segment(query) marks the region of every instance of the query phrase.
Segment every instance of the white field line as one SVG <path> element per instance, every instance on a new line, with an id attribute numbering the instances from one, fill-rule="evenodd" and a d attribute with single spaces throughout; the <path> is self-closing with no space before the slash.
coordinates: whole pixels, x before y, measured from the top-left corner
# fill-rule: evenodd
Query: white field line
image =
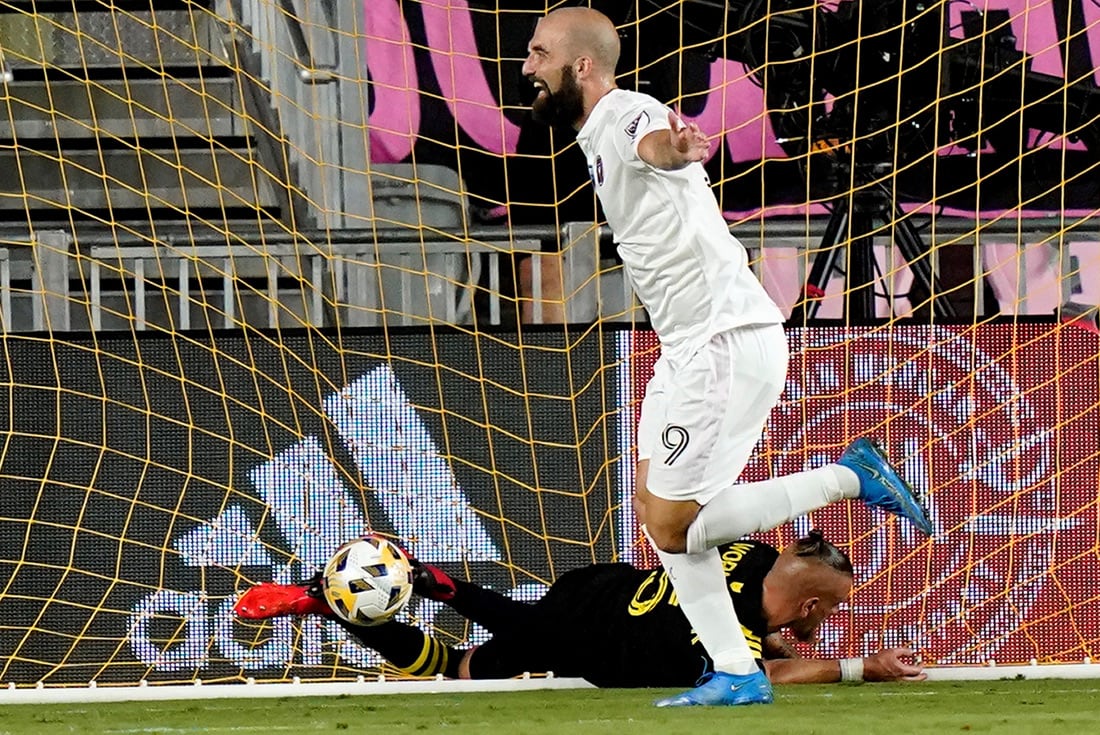
<path id="1" fill-rule="evenodd" d="M 174 685 L 10 688 L 0 689 L 0 704 L 31 704 L 140 701 L 286 697 L 301 696 L 381 695 L 402 694 L 524 691 L 529 690 L 594 688 L 584 680 L 572 678 L 544 677 L 521 679 L 497 680 L 446 680 L 442 679 L 346 682 L 259 683 Z"/>
<path id="2" fill-rule="evenodd" d="M 550 677 L 504 680 L 413 680 L 334 682 L 207 684 L 199 682 L 189 685 L 96 686 L 80 687 L 16 687 L 12 685 L 0 689 L 0 704 L 44 704 L 285 697 L 302 696 L 321 696 L 330 697 L 344 695 L 365 696 L 399 694 L 442 694 L 472 692 L 498 692 L 555 689 L 581 689 L 594 687 L 581 679 Z M 1050 665 L 932 667 L 925 670 L 930 681 L 993 681 L 1005 679 L 1100 679 L 1100 663 Z M 796 687 L 783 687 L 784 694 L 798 696 Z M 920 683 L 913 683 L 913 694 L 918 694 Z M 877 697 L 885 692 L 872 690 Z M 902 697 L 902 692 L 889 692 Z"/>

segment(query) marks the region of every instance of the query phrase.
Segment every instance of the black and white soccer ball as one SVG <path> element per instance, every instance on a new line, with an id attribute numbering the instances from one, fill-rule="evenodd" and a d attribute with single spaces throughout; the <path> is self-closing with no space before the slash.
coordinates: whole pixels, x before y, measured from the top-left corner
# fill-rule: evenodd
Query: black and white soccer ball
<path id="1" fill-rule="evenodd" d="M 413 572 L 408 557 L 400 547 L 378 535 L 368 534 L 345 543 L 337 549 L 325 567 L 322 577 L 322 587 L 325 598 L 335 613 L 345 620 L 355 625 L 372 626 L 384 623 L 394 618 L 407 604 L 412 593 Z"/>

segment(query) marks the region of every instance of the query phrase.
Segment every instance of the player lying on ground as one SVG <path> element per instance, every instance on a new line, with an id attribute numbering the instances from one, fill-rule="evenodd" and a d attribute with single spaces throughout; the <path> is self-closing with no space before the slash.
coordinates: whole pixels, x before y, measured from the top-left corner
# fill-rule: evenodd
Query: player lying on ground
<path id="1" fill-rule="evenodd" d="M 563 574 L 537 603 L 520 602 L 469 582 L 453 579 L 434 566 L 413 561 L 416 594 L 443 602 L 493 635 L 485 644 L 466 650 L 453 649 L 415 627 L 393 621 L 370 627 L 351 625 L 334 614 L 321 593 L 319 577 L 297 585 L 260 584 L 246 591 L 233 608 L 238 617 L 248 619 L 317 614 L 337 621 L 358 639 L 410 675 L 481 679 L 511 678 L 529 672 L 583 678 L 600 687 L 657 687 L 690 686 L 713 671 L 713 664 L 679 607 L 672 600 L 673 590 L 663 569 L 641 570 L 627 564 L 595 564 Z M 853 582 L 851 562 L 845 554 L 815 531 L 780 552 L 758 541 L 738 541 L 721 547 L 728 591 L 756 659 L 793 654 L 777 634 L 784 629 L 803 642 L 813 642 L 821 623 L 849 598 Z M 774 683 L 827 683 L 850 679 L 874 681 L 923 680 L 922 666 L 910 662 L 914 651 L 894 647 L 862 659 L 836 660 L 777 658 L 764 662 L 765 673 Z"/>

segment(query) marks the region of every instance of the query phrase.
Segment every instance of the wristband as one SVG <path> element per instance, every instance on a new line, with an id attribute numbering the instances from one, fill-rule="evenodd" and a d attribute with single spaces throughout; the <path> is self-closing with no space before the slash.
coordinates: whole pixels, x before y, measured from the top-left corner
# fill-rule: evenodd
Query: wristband
<path id="1" fill-rule="evenodd" d="M 848 658 L 839 660 L 839 664 L 841 677 L 841 681 L 864 681 L 864 662 L 862 658 Z"/>

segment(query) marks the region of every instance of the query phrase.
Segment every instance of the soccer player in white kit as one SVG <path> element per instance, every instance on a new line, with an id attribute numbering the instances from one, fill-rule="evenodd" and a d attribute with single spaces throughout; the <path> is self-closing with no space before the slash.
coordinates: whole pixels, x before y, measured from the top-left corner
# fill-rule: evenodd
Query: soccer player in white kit
<path id="1" fill-rule="evenodd" d="M 539 90 L 531 112 L 544 123 L 573 127 L 632 286 L 646 309 L 663 349 L 644 397 L 638 431 L 638 460 L 635 505 L 645 530 L 675 588 L 680 605 L 715 664 L 697 688 L 657 702 L 658 706 L 751 704 L 772 702 L 771 686 L 757 664 L 761 652 L 751 649 L 738 623 L 716 547 L 751 533 L 765 531 L 842 498 L 857 498 L 907 518 L 929 536 L 932 526 L 912 491 L 869 439 L 857 439 L 835 464 L 762 482 L 734 484 L 746 465 L 784 386 L 789 358 L 780 312 L 749 268 L 746 251 L 728 230 L 702 165 L 709 151 L 705 136 L 651 96 L 617 88 L 614 80 L 620 42 L 612 21 L 593 9 L 574 7 L 556 10 L 541 18 L 529 43 L 523 73 Z"/>

